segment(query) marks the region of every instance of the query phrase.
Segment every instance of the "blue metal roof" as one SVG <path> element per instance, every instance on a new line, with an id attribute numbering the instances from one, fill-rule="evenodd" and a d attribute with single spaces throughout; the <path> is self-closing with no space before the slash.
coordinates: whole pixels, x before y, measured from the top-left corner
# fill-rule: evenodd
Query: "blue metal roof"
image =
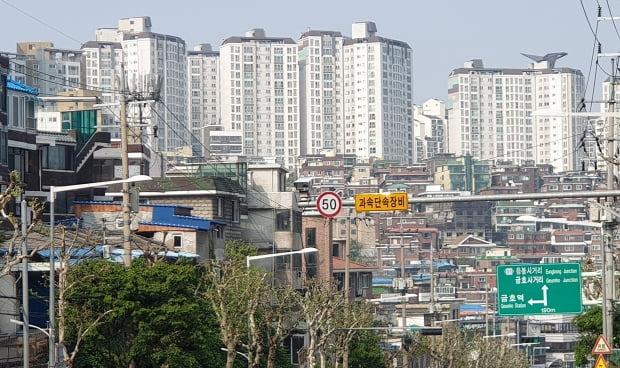
<path id="1" fill-rule="evenodd" d="M 177 227 L 195 229 L 195 230 L 210 231 L 213 224 L 222 225 L 226 225 L 226 222 L 219 221 L 193 216 L 175 215 L 175 206 L 164 207 L 164 206 L 153 207 L 152 221 L 148 222 L 140 222 L 140 224 Z"/>
<path id="2" fill-rule="evenodd" d="M 70 263 L 78 263 L 90 258 L 101 258 L 103 255 L 103 246 L 96 246 L 92 248 L 73 248 L 67 251 L 71 253 Z M 197 254 L 186 252 L 178 252 L 167 250 L 158 253 L 159 257 L 174 258 L 198 258 Z M 124 263 L 124 249 L 115 249 L 110 249 L 110 260 L 120 263 Z M 50 257 L 50 253 L 49 249 L 44 249 L 37 252 L 42 258 L 49 259 Z M 144 252 L 140 250 L 132 250 L 131 255 L 132 259 L 138 258 L 143 256 Z M 55 249 L 55 258 L 56 262 L 60 261 L 59 257 L 61 253 L 61 249 Z"/>
<path id="3" fill-rule="evenodd" d="M 392 285 L 393 281 L 392 279 L 386 278 L 373 278 L 372 280 L 372 284 L 375 285 Z"/>
<path id="4" fill-rule="evenodd" d="M 39 94 L 35 88 L 14 80 L 9 77 L 7 79 L 7 88 L 10 90 L 22 92 L 30 94 L 36 96 Z"/>
<path id="5" fill-rule="evenodd" d="M 153 208 L 152 217 L 151 221 L 138 222 L 142 225 L 148 225 L 172 227 L 184 228 L 205 231 L 210 231 L 213 225 L 219 225 L 224 226 L 228 224 L 223 221 L 214 220 L 196 216 L 176 215 L 175 210 L 179 208 L 190 209 L 193 207 L 173 205 L 147 204 L 140 204 L 140 206 L 148 206 Z M 75 204 L 107 204 L 120 206 L 123 204 L 119 202 L 91 201 L 74 201 Z"/>

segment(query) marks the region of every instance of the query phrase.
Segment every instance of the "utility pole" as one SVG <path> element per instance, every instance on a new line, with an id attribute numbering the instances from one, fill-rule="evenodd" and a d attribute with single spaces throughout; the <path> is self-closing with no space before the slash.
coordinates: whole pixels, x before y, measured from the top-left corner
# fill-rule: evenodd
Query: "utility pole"
<path id="1" fill-rule="evenodd" d="M 603 295 L 603 334 L 609 343 L 613 346 L 613 331 L 614 311 L 613 309 L 615 272 L 613 244 L 614 232 L 616 225 L 615 217 L 612 212 L 606 210 L 605 219 L 603 223 L 604 238 L 603 261 L 603 280 L 604 284 Z M 616 58 L 611 58 L 611 68 L 612 72 L 608 105 L 608 111 L 612 114 L 608 118 L 608 128 L 606 154 L 607 180 L 607 190 L 613 189 L 615 185 L 615 118 L 613 114 L 615 110 Z M 606 198 L 606 207 L 614 211 L 615 209 L 615 196 L 610 196 Z"/>
<path id="2" fill-rule="evenodd" d="M 401 292 L 403 296 L 402 301 L 402 320 L 403 328 L 405 336 L 404 335 L 402 343 L 403 363 L 403 367 L 409 368 L 408 356 L 408 352 L 405 348 L 405 339 L 408 333 L 407 324 L 407 299 L 405 296 L 407 293 L 407 285 L 405 275 L 405 258 L 404 249 L 403 226 L 403 219 L 401 216 L 399 219 L 400 233 L 400 262 L 401 270 L 402 290 Z"/>
<path id="3" fill-rule="evenodd" d="M 430 306 L 429 310 L 434 322 L 434 320 L 438 319 L 436 312 L 440 312 L 435 310 L 435 293 L 434 286 L 435 288 L 434 273 L 434 244 L 435 243 L 431 242 L 430 251 L 430 255 L 429 259 L 430 263 Z"/>
<path id="4" fill-rule="evenodd" d="M 345 303 L 349 304 L 349 300 L 351 296 L 350 287 L 350 235 L 351 227 L 350 229 L 351 217 L 351 210 L 350 207 L 347 211 L 346 219 L 346 223 L 345 230 L 346 228 L 345 248 L 344 252 L 345 258 L 345 273 L 344 277 Z"/>
<path id="5" fill-rule="evenodd" d="M 121 64 L 121 92 L 120 115 L 121 125 L 120 129 L 121 137 L 121 164 L 122 168 L 121 175 L 121 179 L 129 179 L 128 146 L 128 134 L 127 111 L 127 102 L 124 64 Z M 125 182 L 122 185 L 122 204 L 123 226 L 124 265 L 128 267 L 131 265 L 131 246 L 130 237 L 131 233 L 130 222 L 131 221 L 130 212 L 129 183 Z"/>

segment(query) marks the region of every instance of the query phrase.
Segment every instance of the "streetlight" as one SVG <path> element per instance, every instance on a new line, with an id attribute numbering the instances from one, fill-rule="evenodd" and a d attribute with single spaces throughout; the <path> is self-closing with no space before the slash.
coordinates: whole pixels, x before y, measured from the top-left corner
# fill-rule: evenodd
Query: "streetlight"
<path id="1" fill-rule="evenodd" d="M 516 333 L 506 333 L 508 334 L 496 335 L 488 335 L 482 337 L 485 339 L 495 338 L 502 337 L 515 337 L 516 335 Z"/>
<path id="2" fill-rule="evenodd" d="M 42 332 L 47 336 L 49 337 L 50 335 L 48 331 L 47 330 L 35 325 L 28 324 L 29 329 L 30 328 L 34 328 Z M 22 326 L 23 326 L 26 324 L 22 321 L 17 320 L 13 319 L 8 320 L 12 323 Z"/>
<path id="3" fill-rule="evenodd" d="M 153 179 L 149 176 L 143 175 L 136 175 L 126 179 L 87 183 L 62 186 L 50 186 L 50 192 L 49 196 L 50 210 L 49 216 L 50 224 L 50 265 L 49 278 L 50 282 L 49 289 L 49 352 L 48 368 L 54 368 L 56 364 L 55 349 L 55 341 L 54 324 L 55 312 L 54 308 L 55 300 L 55 255 L 54 246 L 55 198 L 57 193 L 110 185 L 117 184 L 127 183 L 149 181 Z"/>
<path id="4" fill-rule="evenodd" d="M 249 361 L 249 357 L 248 355 L 238 351 L 234 351 L 237 352 L 235 353 L 243 357 L 249 362 L 250 360 Z M 226 348 L 222 347 L 222 348 L 219 349 L 223 351 L 224 351 L 228 353 L 229 350 Z"/>
<path id="5" fill-rule="evenodd" d="M 247 256 L 246 259 L 246 268 L 250 268 L 250 263 L 252 260 L 272 258 L 296 254 L 301 254 L 317 252 L 319 250 L 316 248 L 308 247 L 310 248 L 304 248 L 300 250 L 294 251 L 285 252 L 268 254 L 263 255 L 251 256 Z"/>

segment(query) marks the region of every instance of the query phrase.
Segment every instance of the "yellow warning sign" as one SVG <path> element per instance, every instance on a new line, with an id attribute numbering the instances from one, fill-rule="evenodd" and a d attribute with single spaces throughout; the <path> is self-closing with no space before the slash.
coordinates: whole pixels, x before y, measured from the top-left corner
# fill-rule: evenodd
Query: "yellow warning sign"
<path id="1" fill-rule="evenodd" d="M 594 368 L 608 368 L 607 364 L 603 356 L 604 355 L 599 355 L 599 356 L 594 366 Z"/>
<path id="2" fill-rule="evenodd" d="M 603 354 L 611 354 L 614 352 L 613 351 L 611 347 L 605 338 L 601 333 L 597 339 L 592 349 L 591 353 L 592 355 Z"/>
<path id="3" fill-rule="evenodd" d="M 355 208 L 356 212 L 373 211 L 404 211 L 408 210 L 408 194 L 405 192 L 396 192 L 394 193 L 389 193 L 385 194 L 379 193 L 371 193 L 355 194 Z"/>

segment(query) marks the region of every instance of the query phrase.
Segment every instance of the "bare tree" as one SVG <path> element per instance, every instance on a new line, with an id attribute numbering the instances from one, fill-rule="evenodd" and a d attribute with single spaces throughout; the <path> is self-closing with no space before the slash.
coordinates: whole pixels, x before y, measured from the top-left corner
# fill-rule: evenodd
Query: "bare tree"
<path id="1" fill-rule="evenodd" d="M 336 315 L 338 310 L 344 307 L 345 303 L 345 297 L 343 292 L 337 289 L 337 285 L 333 281 L 321 279 L 309 279 L 306 284 L 306 289 L 301 293 L 296 296 L 298 305 L 306 322 L 309 337 L 309 341 L 302 358 L 306 361 L 307 366 L 314 367 L 316 363 L 316 353 L 319 352 L 322 368 L 326 367 L 326 349 L 330 337 L 337 328 L 335 323 L 332 322 Z"/>
<path id="2" fill-rule="evenodd" d="M 237 355 L 238 347 L 246 347 L 249 367 L 256 367 L 264 354 L 264 343 L 262 339 L 252 338 L 260 335 L 256 319 L 256 315 L 262 299 L 267 292 L 267 285 L 264 281 L 265 274 L 254 269 L 246 269 L 244 261 L 250 247 L 241 241 L 233 241 L 226 245 L 227 259 L 219 264 L 207 264 L 207 271 L 205 275 L 206 289 L 206 297 L 212 307 L 220 325 L 220 338 L 226 347 L 227 353 L 226 368 L 232 368 Z M 249 341 L 244 344 L 242 339 L 246 333 Z"/>
<path id="3" fill-rule="evenodd" d="M 335 358 L 334 367 L 338 368 L 342 362 L 342 368 L 348 368 L 348 363 L 350 343 L 359 331 L 359 328 L 367 327 L 371 326 L 374 320 L 370 304 L 364 300 L 351 301 L 345 308 L 338 310 L 332 321 L 335 326 L 334 332 L 331 339 L 335 352 Z"/>
<path id="4" fill-rule="evenodd" d="M 23 194 L 23 184 L 20 179 L 18 171 L 12 171 L 9 176 L 9 182 L 5 190 L 0 193 L 0 220 L 6 220 L 12 227 L 13 233 L 10 239 L 4 243 L 6 248 L 4 255 L 5 264 L 0 274 L 5 275 L 9 274 L 14 266 L 20 263 L 24 257 L 30 257 L 35 253 L 49 245 L 45 243 L 40 243 L 26 254 L 17 253 L 17 247 L 20 243 L 22 239 L 21 228 L 21 220 L 8 210 L 9 204 L 19 197 Z M 28 204 L 32 209 L 32 219 L 26 230 L 26 236 L 32 232 L 38 224 L 43 213 L 44 209 L 44 203 L 35 198 L 30 200 Z"/>
<path id="5" fill-rule="evenodd" d="M 470 337 L 471 331 L 459 329 L 444 328 L 442 336 L 426 336 L 414 335 L 410 341 L 409 353 L 412 358 L 430 358 L 430 368 L 442 367 L 449 368 L 491 368 L 498 367 L 524 368 L 529 367 L 529 362 L 522 352 L 511 347 L 508 340 L 484 339 L 480 333 Z"/>
<path id="6" fill-rule="evenodd" d="M 268 368 L 275 368 L 275 362 L 277 350 L 290 335 L 298 325 L 299 321 L 299 307 L 296 303 L 296 298 L 297 291 L 289 286 L 279 286 L 274 288 L 267 294 L 262 307 L 262 319 L 264 328 L 264 332 L 267 343 L 268 351 Z"/>

